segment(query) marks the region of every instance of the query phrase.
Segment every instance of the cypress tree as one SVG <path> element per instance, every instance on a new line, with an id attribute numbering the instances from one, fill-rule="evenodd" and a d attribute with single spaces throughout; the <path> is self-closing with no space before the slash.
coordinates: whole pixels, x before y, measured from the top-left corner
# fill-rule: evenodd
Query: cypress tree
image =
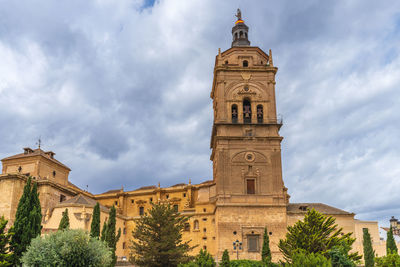
<path id="1" fill-rule="evenodd" d="M 101 241 L 105 241 L 107 232 L 107 223 L 105 220 L 103 226 L 101 233 Z"/>
<path id="2" fill-rule="evenodd" d="M 31 177 L 29 177 L 25 186 L 17 208 L 14 224 L 12 228 L 12 236 L 10 244 L 10 249 L 13 253 L 13 259 L 14 265 L 20 265 L 20 259 L 23 253 L 29 245 L 32 239 L 39 235 L 41 231 L 41 217 L 42 219 L 40 203 L 37 191 L 37 185 L 35 182 L 32 189 L 31 182 Z"/>
<path id="3" fill-rule="evenodd" d="M 116 250 L 116 245 L 121 235 L 121 229 L 118 230 L 118 234 L 116 234 L 116 210 L 114 206 L 115 205 L 113 205 L 110 210 L 109 217 L 106 229 L 104 242 L 105 241 L 111 249 L 112 253 L 112 262 L 111 266 L 115 266 L 117 259 L 115 252 Z"/>
<path id="4" fill-rule="evenodd" d="M 364 255 L 365 267 L 374 267 L 374 250 L 373 252 L 371 237 L 368 231 L 368 228 L 363 228 L 363 245 Z"/>
<path id="5" fill-rule="evenodd" d="M 220 265 L 222 267 L 230 267 L 230 263 L 229 254 L 227 249 L 225 249 L 222 256 L 222 261 Z"/>
<path id="6" fill-rule="evenodd" d="M 8 247 L 11 237 L 11 233 L 7 233 L 6 234 L 5 229 L 8 222 L 3 215 L 0 219 L 0 266 L 10 266 L 12 263 L 12 254 L 9 252 Z"/>
<path id="7" fill-rule="evenodd" d="M 262 262 L 266 264 L 266 266 L 270 265 L 271 263 L 271 252 L 269 244 L 269 239 L 267 227 L 266 226 L 264 230 L 263 243 L 261 256 L 262 258 Z"/>
<path id="8" fill-rule="evenodd" d="M 390 254 L 398 254 L 398 251 L 396 243 L 394 239 L 393 234 L 392 226 L 390 226 L 390 228 L 388 232 L 387 233 L 387 238 L 386 245 L 387 255 Z"/>
<path id="9" fill-rule="evenodd" d="M 62 213 L 62 217 L 59 224 L 58 230 L 64 230 L 69 229 L 70 226 L 68 213 L 68 209 L 66 208 L 64 212 Z"/>
<path id="10" fill-rule="evenodd" d="M 100 235 L 100 208 L 99 203 L 95 203 L 97 204 L 94 206 L 93 212 L 91 225 L 90 236 L 95 238 L 99 239 Z"/>
<path id="11" fill-rule="evenodd" d="M 32 188 L 30 201 L 30 205 L 32 209 L 30 212 L 30 216 L 31 230 L 31 235 L 32 239 L 36 237 L 41 234 L 42 227 L 41 224 L 42 219 L 41 208 L 39 197 L 39 195 L 37 191 L 37 184 L 35 181 Z"/>

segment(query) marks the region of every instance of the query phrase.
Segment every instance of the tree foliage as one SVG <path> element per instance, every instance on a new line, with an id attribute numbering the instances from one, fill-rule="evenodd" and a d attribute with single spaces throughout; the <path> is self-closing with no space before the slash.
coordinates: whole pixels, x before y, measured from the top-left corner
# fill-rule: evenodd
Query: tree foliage
<path id="1" fill-rule="evenodd" d="M 222 256 L 222 260 L 220 266 L 223 267 L 230 267 L 230 262 L 229 253 L 227 249 L 225 249 Z"/>
<path id="2" fill-rule="evenodd" d="M 63 213 L 62 212 L 62 217 L 59 224 L 58 230 L 62 230 L 69 229 L 70 225 L 69 220 L 68 210 L 67 207 Z"/>
<path id="3" fill-rule="evenodd" d="M 387 236 L 386 247 L 387 255 L 392 254 L 398 254 L 398 249 L 395 240 L 394 241 L 392 226 L 390 226 L 390 228 L 388 232 L 387 231 Z"/>
<path id="4" fill-rule="evenodd" d="M 97 202 L 93 209 L 93 212 L 91 225 L 90 236 L 95 238 L 99 239 L 100 235 L 100 206 L 98 202 Z"/>
<path id="5" fill-rule="evenodd" d="M 329 250 L 327 254 L 328 254 L 331 261 L 332 267 L 354 267 L 356 266 L 354 262 L 350 259 L 348 255 L 351 248 L 350 248 L 346 246 L 338 246 L 340 247 L 335 247 Z"/>
<path id="6" fill-rule="evenodd" d="M 298 251 L 292 254 L 292 263 L 290 264 L 285 264 L 285 266 L 296 267 L 331 267 L 332 265 L 330 260 L 325 257 L 320 252 L 314 253 L 310 253 L 306 251 L 302 250 L 298 250 Z"/>
<path id="7" fill-rule="evenodd" d="M 9 244 L 11 237 L 11 233 L 6 233 L 6 228 L 8 221 L 3 216 L 1 217 L 0 218 L 0 266 L 11 266 L 12 262 L 12 253 L 10 253 L 9 248 Z"/>
<path id="8" fill-rule="evenodd" d="M 351 237 L 352 233 L 344 234 L 335 222 L 335 218 L 331 216 L 326 216 L 311 208 L 306 214 L 303 221 L 299 221 L 292 226 L 289 226 L 287 230 L 286 239 L 280 240 L 278 246 L 283 255 L 284 259 L 289 263 L 292 263 L 293 255 L 301 249 L 304 253 L 320 253 L 326 257 L 330 257 L 325 253 L 334 247 L 347 247 L 349 252 L 352 245 L 355 241 L 355 239 Z M 356 253 L 349 253 L 349 257 L 352 261 L 359 260 L 360 256 Z"/>
<path id="9" fill-rule="evenodd" d="M 114 206 L 115 205 L 113 205 L 110 210 L 108 221 L 105 228 L 104 240 L 111 249 L 112 255 L 112 261 L 111 266 L 115 266 L 117 259 L 117 257 L 115 253 L 116 249 L 116 245 L 121 235 L 121 229 L 118 230 L 118 234 L 116 234 L 116 210 Z"/>
<path id="10" fill-rule="evenodd" d="M 188 217 L 181 215 L 173 209 L 170 205 L 158 204 L 152 204 L 152 208 L 137 220 L 135 229 L 132 231 L 133 239 L 131 242 L 131 254 L 130 261 L 136 265 L 141 266 L 165 267 L 176 266 L 179 264 L 187 262 L 190 258 L 187 253 L 194 248 L 189 245 L 190 241 L 182 242 L 182 232 L 185 226 L 188 221 Z"/>
<path id="11" fill-rule="evenodd" d="M 31 177 L 29 177 L 25 186 L 17 208 L 14 224 L 12 228 L 12 237 L 10 243 L 10 248 L 13 253 L 13 261 L 15 265 L 19 265 L 22 254 L 26 249 L 29 245 L 32 239 L 40 235 L 41 231 L 41 218 L 42 220 L 41 208 L 37 190 L 37 184 L 36 182 L 31 185 Z"/>
<path id="12" fill-rule="evenodd" d="M 101 241 L 105 241 L 106 236 L 107 232 L 107 223 L 108 222 L 104 221 L 101 233 Z"/>
<path id="13" fill-rule="evenodd" d="M 269 244 L 269 237 L 267 227 L 265 227 L 264 232 L 263 239 L 262 254 L 261 252 L 262 262 L 263 262 L 268 266 L 271 262 L 272 258 L 271 256 L 271 252 Z"/>
<path id="14" fill-rule="evenodd" d="M 198 255 L 196 257 L 194 262 L 198 265 L 196 266 L 207 267 L 215 267 L 216 265 L 215 261 L 211 254 L 206 250 L 201 249 Z"/>
<path id="15" fill-rule="evenodd" d="M 368 231 L 368 228 L 364 228 L 363 231 L 363 247 L 364 257 L 365 267 L 374 267 L 375 263 L 374 262 L 374 255 L 375 253 L 372 247 L 372 242 L 371 237 Z"/>
<path id="16" fill-rule="evenodd" d="M 84 267 L 89 266 L 93 267 L 108 266 L 112 261 L 110 248 L 103 242 L 95 238 L 91 238 L 87 232 L 82 230 L 71 230 L 67 229 L 63 231 L 58 231 L 54 233 L 33 239 L 31 244 L 22 258 L 23 264 L 29 266 L 66 266 Z"/>
<path id="17" fill-rule="evenodd" d="M 388 255 L 381 257 L 379 257 L 375 258 L 376 267 L 395 267 L 400 266 L 400 255 L 396 254 L 388 254 Z"/>

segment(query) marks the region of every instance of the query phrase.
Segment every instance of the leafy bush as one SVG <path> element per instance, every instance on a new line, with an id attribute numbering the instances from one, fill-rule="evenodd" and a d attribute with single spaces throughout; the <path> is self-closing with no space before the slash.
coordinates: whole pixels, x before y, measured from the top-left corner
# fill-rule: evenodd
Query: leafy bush
<path id="1" fill-rule="evenodd" d="M 331 261 L 326 258 L 320 253 L 308 253 L 304 250 L 300 250 L 298 251 L 292 255 L 292 263 L 290 264 L 286 264 L 283 266 L 300 267 L 331 267 Z"/>
<path id="2" fill-rule="evenodd" d="M 90 237 L 88 233 L 82 230 L 64 230 L 42 237 L 38 237 L 32 240 L 31 244 L 23 255 L 22 262 L 27 266 L 83 266 L 89 266 L 94 267 L 99 266 L 109 266 L 112 260 L 111 255 L 112 253 L 105 243 L 97 239 Z"/>
<path id="3" fill-rule="evenodd" d="M 375 258 L 375 263 L 377 267 L 395 267 L 400 266 L 400 255 L 396 254 L 389 254 L 386 256 Z"/>
<path id="4" fill-rule="evenodd" d="M 215 267 L 216 265 L 216 264 L 211 254 L 206 251 L 208 250 L 205 250 L 201 249 L 199 253 L 195 258 L 194 262 L 185 263 L 183 264 L 179 264 L 178 267 Z"/>
<path id="5" fill-rule="evenodd" d="M 230 262 L 230 266 L 233 267 L 265 267 L 265 265 L 262 261 L 248 260 L 231 260 Z"/>
<path id="6" fill-rule="evenodd" d="M 329 258 L 331 259 L 332 266 L 335 267 L 355 267 L 356 265 L 350 260 L 348 256 L 348 252 L 346 248 L 344 247 L 334 247 L 334 248 L 328 251 Z"/>

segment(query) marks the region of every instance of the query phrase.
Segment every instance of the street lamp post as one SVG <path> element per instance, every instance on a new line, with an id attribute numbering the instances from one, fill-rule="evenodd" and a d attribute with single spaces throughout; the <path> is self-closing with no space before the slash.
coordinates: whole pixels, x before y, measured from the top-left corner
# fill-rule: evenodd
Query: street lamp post
<path id="1" fill-rule="evenodd" d="M 242 242 L 239 242 L 239 240 L 235 240 L 237 241 L 233 242 L 233 248 L 235 252 L 236 250 L 237 257 L 237 261 L 239 258 L 239 250 L 242 250 Z"/>

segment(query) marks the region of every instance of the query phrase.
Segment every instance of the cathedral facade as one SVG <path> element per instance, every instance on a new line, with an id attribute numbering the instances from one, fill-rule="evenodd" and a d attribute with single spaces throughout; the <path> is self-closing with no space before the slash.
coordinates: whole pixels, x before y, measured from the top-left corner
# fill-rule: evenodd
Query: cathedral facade
<path id="1" fill-rule="evenodd" d="M 206 249 L 219 261 L 225 248 L 229 251 L 231 259 L 260 259 L 264 228 L 267 227 L 270 237 L 270 244 L 274 261 L 281 257 L 277 244 L 285 235 L 288 226 L 303 218 L 307 210 L 313 208 L 327 215 L 334 216 L 345 232 L 353 232 L 357 240 L 353 248 L 362 255 L 362 228 L 368 228 L 371 234 L 375 251 L 380 255 L 385 253 L 383 241 L 380 240 L 377 222 L 361 221 L 354 219 L 355 214 L 320 203 L 291 203 L 282 175 L 281 152 L 282 138 L 279 133 L 282 123 L 277 116 L 275 89 L 275 79 L 278 69 L 274 64 L 271 50 L 267 53 L 258 47 L 250 45 L 248 28 L 238 11 L 238 18 L 232 29 L 232 47 L 223 52 L 219 50 L 215 59 L 214 76 L 210 95 L 213 102 L 214 118 L 210 142 L 211 154 L 210 159 L 213 163 L 213 179 L 200 184 L 182 183 L 164 189 L 159 185 L 143 187 L 133 191 L 111 190 L 104 193 L 95 195 L 79 188 L 68 181 L 69 168 L 55 159 L 55 153 L 37 149 L 25 148 L 23 153 L 3 159 L 3 166 L 0 178 L 0 214 L 13 222 L 17 205 L 28 176 L 33 176 L 38 183 L 43 216 L 43 233 L 56 231 L 64 209 L 68 208 L 72 228 L 81 228 L 90 230 L 91 214 L 96 201 L 101 204 L 101 224 L 107 219 L 109 208 L 114 204 L 117 209 L 117 227 L 123 231 L 117 246 L 117 255 L 122 259 L 128 259 L 131 234 L 137 220 L 150 208 L 152 203 L 169 203 L 183 215 L 189 215 L 190 219 L 184 230 L 183 238 L 199 246 L 192 252 L 196 255 L 201 248 Z"/>

